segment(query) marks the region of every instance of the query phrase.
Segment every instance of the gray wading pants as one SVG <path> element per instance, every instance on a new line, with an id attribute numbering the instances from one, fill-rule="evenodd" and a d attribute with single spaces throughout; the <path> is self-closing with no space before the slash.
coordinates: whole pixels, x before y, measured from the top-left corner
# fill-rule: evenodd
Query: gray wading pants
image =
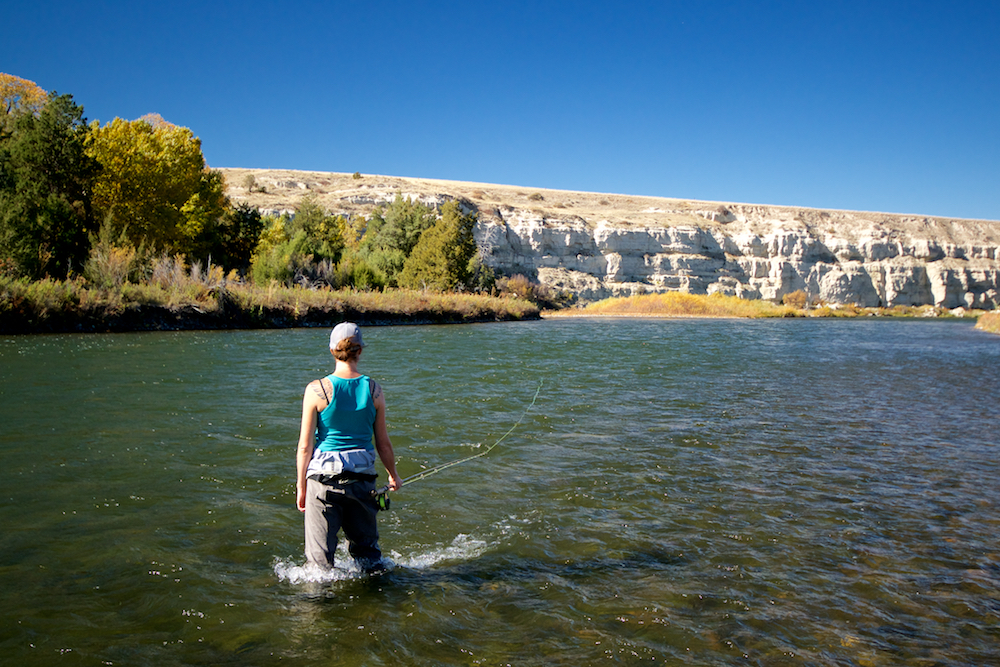
<path id="1" fill-rule="evenodd" d="M 378 543 L 378 535 L 376 519 L 377 506 L 371 494 L 375 487 L 375 482 L 356 481 L 352 483 L 327 485 L 312 479 L 307 479 L 305 514 L 305 553 L 308 561 L 327 568 L 333 567 L 334 557 L 338 542 L 337 532 L 342 529 L 349 543 L 349 552 L 363 570 L 369 572 L 380 569 L 381 553 Z"/>

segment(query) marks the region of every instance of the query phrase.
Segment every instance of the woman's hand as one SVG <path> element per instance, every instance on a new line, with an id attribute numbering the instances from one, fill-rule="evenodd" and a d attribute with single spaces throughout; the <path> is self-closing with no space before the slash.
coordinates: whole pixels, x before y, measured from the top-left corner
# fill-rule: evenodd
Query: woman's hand
<path id="1" fill-rule="evenodd" d="M 395 491 L 399 489 L 402 485 L 400 480 L 393 474 L 389 473 L 388 476 L 388 486 L 391 491 Z"/>
<path id="2" fill-rule="evenodd" d="M 298 486 L 297 490 L 297 494 L 296 503 L 297 507 L 300 512 L 305 512 L 306 498 L 306 492 L 304 488 Z"/>

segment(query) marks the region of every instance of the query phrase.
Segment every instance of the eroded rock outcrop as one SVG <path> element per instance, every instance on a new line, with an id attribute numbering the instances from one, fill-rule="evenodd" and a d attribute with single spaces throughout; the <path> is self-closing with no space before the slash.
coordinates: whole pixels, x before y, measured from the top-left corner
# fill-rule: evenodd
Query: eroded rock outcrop
<path id="1" fill-rule="evenodd" d="M 803 289 L 810 297 L 833 303 L 851 303 L 863 306 L 934 305 L 946 308 L 994 308 L 1000 301 L 1000 222 L 966 221 L 769 207 L 730 205 L 722 211 L 662 210 L 671 220 L 662 226 L 600 220 L 593 223 L 579 217 L 552 217 L 504 206 L 482 211 L 476 238 L 490 264 L 507 272 L 535 273 L 542 282 L 588 299 L 653 291 L 680 290 L 704 294 L 717 292 L 749 298 L 779 299 L 785 294 Z"/>

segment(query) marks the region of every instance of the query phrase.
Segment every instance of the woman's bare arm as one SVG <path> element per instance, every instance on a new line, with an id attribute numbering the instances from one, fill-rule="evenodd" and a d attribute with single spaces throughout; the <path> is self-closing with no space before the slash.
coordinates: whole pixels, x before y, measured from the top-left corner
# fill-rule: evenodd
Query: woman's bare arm
<path id="1" fill-rule="evenodd" d="M 397 490 L 400 486 L 400 481 L 395 466 L 395 459 L 393 447 L 387 430 L 385 397 L 380 385 L 376 382 L 373 388 L 373 398 L 376 409 L 376 416 L 374 425 L 375 445 L 379 457 L 389 475 L 389 486 L 391 490 Z"/>
<path id="2" fill-rule="evenodd" d="M 306 474 L 309 462 L 312 457 L 315 441 L 316 422 L 320 400 L 317 394 L 317 387 L 313 387 L 320 381 L 315 381 L 306 388 L 303 398 L 302 414 L 296 459 L 297 475 L 296 505 L 300 511 L 305 511 L 306 485 Z"/>

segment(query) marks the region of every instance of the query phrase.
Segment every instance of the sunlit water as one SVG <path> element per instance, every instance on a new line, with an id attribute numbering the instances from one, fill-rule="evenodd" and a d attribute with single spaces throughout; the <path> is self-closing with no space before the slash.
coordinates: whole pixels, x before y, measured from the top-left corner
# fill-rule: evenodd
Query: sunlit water
<path id="1" fill-rule="evenodd" d="M 910 321 L 566 320 L 494 325 L 369 328 L 362 368 L 384 383 L 401 475 L 483 451 L 524 415 L 521 424 L 492 453 L 403 488 L 380 518 L 382 545 L 392 569 L 382 577 L 364 577 L 342 555 L 337 570 L 325 576 L 303 567 L 301 515 L 293 507 L 294 455 L 302 387 L 328 369 L 327 330 L 43 336 L 0 339 L 0 663 L 15 665 L 530 664 L 980 665 L 1000 663 L 1000 422 L 1000 339 L 961 323 Z M 523 415 L 540 382 L 544 382 L 535 407 Z"/>

